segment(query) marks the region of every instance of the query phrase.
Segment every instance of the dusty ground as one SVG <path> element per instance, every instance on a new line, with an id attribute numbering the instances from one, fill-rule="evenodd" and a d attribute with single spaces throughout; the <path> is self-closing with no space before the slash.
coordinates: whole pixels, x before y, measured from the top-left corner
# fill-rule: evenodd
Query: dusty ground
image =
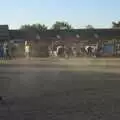
<path id="1" fill-rule="evenodd" d="M 120 59 L 88 59 L 84 58 L 84 59 L 61 60 L 44 59 L 39 60 L 37 59 L 32 59 L 31 61 L 25 60 L 7 61 L 7 64 L 0 64 L 0 94 L 4 96 L 5 101 L 6 102 L 0 105 L 0 120 L 15 120 L 59 120 L 116 120 L 120 120 L 120 63 Z"/>

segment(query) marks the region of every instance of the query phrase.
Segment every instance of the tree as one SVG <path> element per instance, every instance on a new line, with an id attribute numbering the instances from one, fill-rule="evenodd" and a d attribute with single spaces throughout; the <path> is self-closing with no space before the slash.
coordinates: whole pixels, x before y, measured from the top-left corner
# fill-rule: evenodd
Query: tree
<path id="1" fill-rule="evenodd" d="M 86 28 L 89 29 L 93 29 L 95 28 L 91 25 L 87 25 Z"/>
<path id="2" fill-rule="evenodd" d="M 72 27 L 69 23 L 65 22 L 56 21 L 56 23 L 52 25 L 52 29 L 59 30 L 63 30 L 61 29 L 65 30 L 69 30 L 73 28 Z"/>
<path id="3" fill-rule="evenodd" d="M 112 22 L 112 28 L 120 28 L 120 21 L 116 22 Z"/>
<path id="4" fill-rule="evenodd" d="M 31 26 L 29 25 L 23 25 L 20 27 L 20 31 L 21 30 L 27 31 L 31 29 Z"/>
<path id="5" fill-rule="evenodd" d="M 26 31 L 32 31 L 37 32 L 46 31 L 47 29 L 47 27 L 43 24 L 44 25 L 38 24 L 34 24 L 30 25 L 22 25 L 20 29 Z"/>
<path id="6" fill-rule="evenodd" d="M 30 26 L 38 32 L 45 31 L 47 30 L 47 25 L 46 27 L 43 23 L 43 25 L 39 24 L 32 24 L 34 25 Z"/>

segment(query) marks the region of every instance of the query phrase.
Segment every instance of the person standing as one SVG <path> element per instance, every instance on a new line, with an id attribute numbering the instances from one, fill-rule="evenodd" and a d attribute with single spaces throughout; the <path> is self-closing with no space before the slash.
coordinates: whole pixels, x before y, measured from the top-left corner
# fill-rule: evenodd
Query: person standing
<path id="1" fill-rule="evenodd" d="M 8 59 L 11 59 L 10 52 L 8 44 L 6 46 L 6 55 Z"/>
<path id="2" fill-rule="evenodd" d="M 25 45 L 25 57 L 28 58 L 30 57 L 30 46 L 27 42 Z"/>
<path id="3" fill-rule="evenodd" d="M 70 48 L 66 46 L 64 46 L 64 52 L 65 58 L 69 58 L 70 56 Z"/>
<path id="4" fill-rule="evenodd" d="M 8 47 L 6 41 L 3 45 L 3 49 L 4 59 L 7 59 L 8 55 L 8 50 L 7 52 Z"/>
<path id="5" fill-rule="evenodd" d="M 15 55 L 16 47 L 14 44 L 11 49 L 11 54 L 12 60 L 13 58 L 16 59 Z"/>
<path id="6" fill-rule="evenodd" d="M 0 43 L 0 58 L 2 58 L 2 43 Z"/>
<path id="7" fill-rule="evenodd" d="M 4 44 L 2 42 L 1 49 L 1 56 L 3 60 L 4 58 L 4 47 L 3 46 Z"/>

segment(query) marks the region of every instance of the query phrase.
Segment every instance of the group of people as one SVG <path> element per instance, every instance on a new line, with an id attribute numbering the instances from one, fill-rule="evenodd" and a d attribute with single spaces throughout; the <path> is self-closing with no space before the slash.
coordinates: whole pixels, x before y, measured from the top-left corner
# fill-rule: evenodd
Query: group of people
<path id="1" fill-rule="evenodd" d="M 16 51 L 16 47 L 15 44 L 6 42 L 1 42 L 0 45 L 0 58 L 3 59 L 15 59 L 16 57 L 16 53 L 15 55 Z M 25 57 L 28 58 L 29 58 L 31 54 L 29 53 L 31 53 L 30 49 L 30 45 L 27 41 L 27 43 L 25 43 Z"/>
<path id="2" fill-rule="evenodd" d="M 0 58 L 4 58 L 5 59 L 9 57 L 10 57 L 9 51 L 9 47 L 7 43 L 1 43 L 0 46 Z"/>
<path id="3" fill-rule="evenodd" d="M 84 45 L 86 46 L 81 47 L 78 49 L 74 46 L 68 46 L 63 43 L 61 43 L 55 42 L 55 43 L 49 46 L 48 48 L 49 56 L 60 57 L 69 58 L 71 56 L 77 57 L 78 56 L 81 54 L 89 56 L 96 56 L 100 49 L 98 49 L 98 46 Z M 5 43 L 0 43 L 0 58 L 9 59 L 17 58 L 15 56 L 17 55 L 15 54 L 17 49 L 16 49 L 17 47 L 13 44 L 9 44 L 11 43 L 3 42 Z M 26 41 L 25 40 L 24 48 L 25 54 L 24 54 L 26 58 L 30 58 L 31 57 L 32 49 L 32 44 L 30 42 Z"/>
<path id="4" fill-rule="evenodd" d="M 14 46 L 7 42 L 1 42 L 0 45 L 0 58 L 3 59 L 10 59 L 15 58 L 15 46 Z"/>
<path id="5" fill-rule="evenodd" d="M 49 56 L 62 57 L 66 57 L 67 59 L 70 55 L 70 48 L 64 45 L 65 44 L 60 44 L 56 43 L 50 46 L 49 47 L 48 52 L 49 50 Z"/>
<path id="6" fill-rule="evenodd" d="M 14 43 L 5 42 L 1 42 L 0 45 L 0 59 L 16 59 L 16 51 L 17 49 Z M 30 52 L 31 54 L 30 45 L 27 41 L 27 43 L 25 43 L 25 57 L 28 58 L 31 56 Z"/>
<path id="7" fill-rule="evenodd" d="M 52 56 L 56 56 L 57 57 L 62 56 L 66 57 L 66 55 L 68 59 L 70 55 L 71 56 L 72 56 L 76 57 L 82 55 L 86 56 L 97 57 L 99 52 L 100 52 L 101 49 L 97 46 L 97 44 L 93 46 L 94 45 L 89 45 L 79 46 L 79 48 L 78 48 L 75 46 L 69 46 L 69 47 L 63 44 L 62 45 L 60 44 L 56 44 L 55 42 L 54 46 L 53 44 L 49 50 L 49 55 Z"/>

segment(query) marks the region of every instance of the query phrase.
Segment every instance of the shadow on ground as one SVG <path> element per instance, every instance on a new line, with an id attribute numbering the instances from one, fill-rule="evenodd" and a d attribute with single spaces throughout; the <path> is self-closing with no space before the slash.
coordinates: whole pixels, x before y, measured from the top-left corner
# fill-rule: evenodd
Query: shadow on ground
<path id="1" fill-rule="evenodd" d="M 6 110 L 4 106 L 1 107 L 0 110 L 2 114 L 1 116 L 3 117 L 3 111 L 8 119 L 27 120 L 41 120 L 39 119 L 46 120 L 101 120 L 114 120 L 112 119 L 119 120 L 120 118 L 120 92 L 119 94 L 120 88 L 120 75 L 111 73 L 97 72 L 85 71 L 87 72 L 79 71 L 81 72 L 61 71 L 56 72 L 50 71 L 33 72 L 25 73 L 19 71 L 15 73 L 7 72 L 6 74 L 6 78 L 1 75 L 0 80 L 0 93 L 6 96 L 8 104 L 10 109 L 9 114 L 5 114 Z M 12 101 L 12 105 L 11 102 L 9 102 Z"/>

